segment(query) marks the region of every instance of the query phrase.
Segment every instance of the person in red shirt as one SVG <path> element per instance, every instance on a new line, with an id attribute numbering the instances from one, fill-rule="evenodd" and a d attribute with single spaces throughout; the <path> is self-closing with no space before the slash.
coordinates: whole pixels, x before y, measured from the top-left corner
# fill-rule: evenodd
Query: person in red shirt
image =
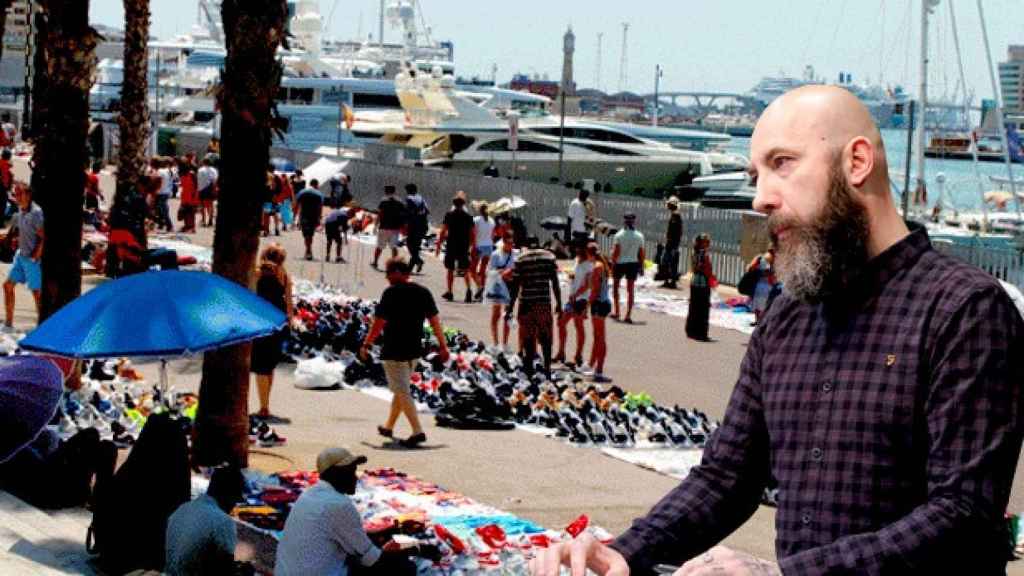
<path id="1" fill-rule="evenodd" d="M 95 162 L 92 167 L 92 170 L 86 172 L 85 194 L 85 207 L 87 210 L 98 211 L 100 208 L 100 201 L 104 199 L 100 189 L 99 174 L 102 169 L 102 162 Z"/>
<path id="2" fill-rule="evenodd" d="M 195 226 L 195 216 L 200 203 L 198 193 L 196 176 L 193 165 L 184 161 L 179 167 L 179 176 L 181 196 L 179 211 L 184 222 L 181 232 L 188 233 L 193 233 L 196 231 Z"/>

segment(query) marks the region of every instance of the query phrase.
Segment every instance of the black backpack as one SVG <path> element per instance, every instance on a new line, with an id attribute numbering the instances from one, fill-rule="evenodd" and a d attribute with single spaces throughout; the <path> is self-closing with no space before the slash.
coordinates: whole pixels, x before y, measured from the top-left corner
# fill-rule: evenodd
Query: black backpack
<path id="1" fill-rule="evenodd" d="M 121 574 L 139 569 L 162 570 L 165 559 L 165 539 L 167 519 L 181 504 L 190 500 L 191 492 L 188 449 L 185 429 L 178 421 L 165 414 L 157 414 L 149 417 L 129 456 L 112 478 L 96 486 L 94 493 L 93 518 L 86 537 L 86 548 L 89 553 L 99 555 L 99 564 L 106 573 Z"/>

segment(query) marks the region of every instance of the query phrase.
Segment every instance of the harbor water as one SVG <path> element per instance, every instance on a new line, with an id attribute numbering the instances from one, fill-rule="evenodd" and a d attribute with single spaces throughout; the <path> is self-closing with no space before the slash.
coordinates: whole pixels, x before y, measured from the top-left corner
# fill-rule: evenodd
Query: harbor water
<path id="1" fill-rule="evenodd" d="M 937 201 L 942 189 L 944 198 L 943 205 L 947 208 L 963 213 L 981 212 L 984 192 L 1007 188 L 1007 186 L 993 183 L 988 176 L 1007 177 L 1006 164 L 989 162 L 979 162 L 976 173 L 973 161 L 933 159 L 929 157 L 926 161 L 926 177 L 929 208 Z M 890 171 L 890 177 L 901 190 L 905 171 L 907 143 L 906 130 L 882 130 Z M 728 151 L 749 156 L 750 138 L 735 137 L 727 146 Z M 1024 183 L 1020 183 L 1024 174 L 1024 165 L 1013 164 L 1013 175 L 1018 184 L 1017 192 L 1024 192 Z M 913 158 L 910 173 L 912 191 L 917 172 L 916 162 Z M 945 175 L 945 183 L 941 187 L 938 181 L 939 174 Z M 1006 210 L 1015 211 L 1017 207 L 1011 202 Z M 981 174 L 980 184 L 976 174 Z"/>

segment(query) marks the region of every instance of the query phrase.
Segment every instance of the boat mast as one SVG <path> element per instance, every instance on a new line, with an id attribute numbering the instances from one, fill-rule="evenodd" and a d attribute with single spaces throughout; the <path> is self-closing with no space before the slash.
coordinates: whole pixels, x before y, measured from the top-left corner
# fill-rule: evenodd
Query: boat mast
<path id="1" fill-rule="evenodd" d="M 989 74 L 995 102 L 994 112 L 1003 150 L 1003 155 L 1009 180 L 1010 190 L 1016 204 L 1018 221 L 1021 221 L 1022 214 L 1021 199 L 1017 194 L 1008 144 L 1007 131 L 1003 114 L 1002 99 L 1000 90 L 996 79 L 983 7 L 981 0 L 977 0 L 977 4 L 986 54 Z"/>
<path id="2" fill-rule="evenodd" d="M 963 106 L 964 110 L 964 118 L 970 123 L 970 103 L 971 97 L 967 87 L 964 63 L 958 35 L 958 29 L 955 15 L 954 4 L 951 0 L 949 4 L 949 13 L 954 43 L 957 55 L 957 59 L 960 78 L 965 90 Z M 982 230 L 987 232 L 989 227 L 987 204 L 984 200 L 984 193 L 978 158 L 978 148 L 976 144 L 970 147 L 972 155 L 972 164 L 982 209 Z"/>
<path id="3" fill-rule="evenodd" d="M 925 192 L 925 157 L 927 106 L 927 91 L 928 45 L 927 41 L 928 31 L 928 18 L 932 7 L 938 4 L 938 0 L 921 0 L 920 66 L 919 100 L 920 104 L 919 110 L 920 118 L 917 135 L 917 173 L 915 194 L 913 203 L 917 205 L 923 201 Z"/>

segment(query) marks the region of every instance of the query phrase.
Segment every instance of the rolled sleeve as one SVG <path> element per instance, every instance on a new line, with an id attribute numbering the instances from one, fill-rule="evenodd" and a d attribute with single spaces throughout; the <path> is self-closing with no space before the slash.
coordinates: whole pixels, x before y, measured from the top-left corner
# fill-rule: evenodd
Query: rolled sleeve
<path id="1" fill-rule="evenodd" d="M 381 549 L 374 545 L 363 528 L 361 518 L 354 505 L 349 502 L 339 506 L 335 513 L 328 516 L 331 520 L 331 529 L 336 540 L 342 549 L 351 555 L 358 556 L 362 565 L 367 567 L 375 564 L 382 554 Z"/>

